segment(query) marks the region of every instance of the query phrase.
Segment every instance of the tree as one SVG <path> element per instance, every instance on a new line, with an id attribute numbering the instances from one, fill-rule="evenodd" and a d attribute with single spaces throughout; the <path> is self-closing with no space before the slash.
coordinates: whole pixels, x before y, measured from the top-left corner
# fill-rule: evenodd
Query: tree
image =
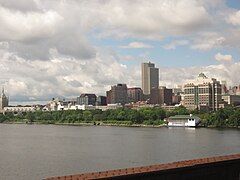
<path id="1" fill-rule="evenodd" d="M 83 119 L 86 121 L 92 121 L 92 115 L 91 111 L 87 110 L 86 109 L 83 113 Z"/>
<path id="2" fill-rule="evenodd" d="M 31 123 L 34 122 L 35 118 L 35 116 L 32 112 L 28 112 L 26 115 L 26 118 L 30 124 Z"/>

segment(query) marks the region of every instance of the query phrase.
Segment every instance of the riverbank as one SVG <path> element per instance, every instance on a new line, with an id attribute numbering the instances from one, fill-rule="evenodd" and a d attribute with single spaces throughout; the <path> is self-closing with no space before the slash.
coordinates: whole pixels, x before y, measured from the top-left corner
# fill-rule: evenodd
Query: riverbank
<path id="1" fill-rule="evenodd" d="M 138 127 L 153 128 L 157 128 L 168 127 L 167 124 L 152 125 L 142 124 L 130 124 L 127 120 L 127 124 L 126 122 L 120 123 L 122 122 L 114 123 L 108 123 L 99 121 L 93 122 L 87 122 L 69 123 L 62 123 L 58 122 L 54 123 L 48 122 L 41 122 L 43 121 L 37 122 L 21 122 L 13 121 L 11 122 L 6 122 L 0 123 L 1 124 L 20 124 L 37 125 L 55 125 L 72 126 L 108 126 L 125 127 Z M 232 129 L 240 129 L 240 125 L 239 127 L 225 126 L 221 127 L 213 126 L 206 126 L 200 125 L 195 128 L 210 128 L 208 129 L 215 128 Z"/>
<path id="2" fill-rule="evenodd" d="M 120 123 L 113 123 L 99 122 L 101 121 L 95 122 L 90 122 L 66 123 L 61 123 L 57 122 L 55 123 L 45 122 L 39 121 L 41 122 L 22 122 L 13 121 L 9 122 L 4 122 L 0 124 L 18 124 L 39 125 L 55 125 L 72 126 L 108 126 L 125 127 L 143 127 L 154 128 L 167 127 L 167 124 L 151 125 L 142 124 L 138 124 Z"/>

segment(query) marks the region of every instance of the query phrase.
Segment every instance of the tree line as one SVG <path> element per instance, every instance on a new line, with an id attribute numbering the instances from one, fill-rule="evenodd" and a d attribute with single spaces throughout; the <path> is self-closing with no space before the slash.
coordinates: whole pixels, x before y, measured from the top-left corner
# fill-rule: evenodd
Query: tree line
<path id="1" fill-rule="evenodd" d="M 159 107 L 149 108 L 142 108 L 138 110 L 125 108 L 121 108 L 113 110 L 109 110 L 103 111 L 98 109 L 94 110 L 78 110 L 56 111 L 46 111 L 48 112 L 40 111 L 14 114 L 12 113 L 0 114 L 0 123 L 7 122 L 30 122 L 30 123 L 34 122 L 50 124 L 61 123 L 86 123 L 101 122 L 121 124 L 121 123 L 134 124 L 159 125 L 165 123 L 164 120 L 166 118 L 175 115 L 186 115 L 193 114 L 198 116 L 201 118 L 203 126 L 226 127 L 240 127 L 240 109 L 236 109 L 232 107 L 224 108 L 214 112 L 205 112 L 196 110 L 192 111 L 187 110 L 185 107 L 181 106 L 171 111 L 167 111 Z"/>

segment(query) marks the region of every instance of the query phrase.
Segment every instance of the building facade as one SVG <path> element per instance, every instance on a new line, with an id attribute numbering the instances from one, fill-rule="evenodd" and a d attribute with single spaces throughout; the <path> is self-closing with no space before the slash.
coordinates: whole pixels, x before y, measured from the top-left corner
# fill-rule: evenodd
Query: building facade
<path id="1" fill-rule="evenodd" d="M 168 105 L 170 105 L 172 104 L 172 89 L 169 89 L 163 86 L 162 86 L 158 88 L 152 88 L 150 92 L 151 92 L 150 95 L 150 104 Z"/>
<path id="2" fill-rule="evenodd" d="M 107 104 L 116 104 L 120 103 L 120 104 L 124 105 L 128 103 L 128 99 L 127 86 L 126 84 L 116 84 L 118 85 L 111 86 L 111 90 L 110 90 L 106 92 L 107 96 Z"/>
<path id="3" fill-rule="evenodd" d="M 160 105 L 172 105 L 172 95 L 173 97 L 172 89 L 169 89 L 163 86 L 161 86 L 160 88 L 159 86 L 160 100 Z"/>
<path id="4" fill-rule="evenodd" d="M 143 92 L 141 88 L 135 87 L 133 88 L 129 88 L 127 89 L 128 99 L 129 102 L 138 102 L 143 100 Z"/>
<path id="5" fill-rule="evenodd" d="M 219 109 L 219 104 L 223 103 L 222 102 L 221 91 L 221 87 L 222 89 L 220 82 L 215 79 L 206 77 L 203 73 L 200 73 L 197 79 L 187 82 L 184 86 L 184 97 L 183 104 L 186 108 L 191 109 L 195 109 L 204 106 L 209 107 L 210 110 L 215 110 Z"/>
<path id="6" fill-rule="evenodd" d="M 223 101 L 227 103 L 229 105 L 237 106 L 240 105 L 240 95 L 231 95 L 227 94 L 229 95 L 225 94 L 227 95 L 222 95 L 222 97 Z"/>
<path id="7" fill-rule="evenodd" d="M 159 84 L 159 69 L 155 67 L 155 64 L 150 62 L 146 63 L 142 63 L 142 86 L 143 94 L 149 95 L 151 91 L 152 88 L 158 88 Z"/>
<path id="8" fill-rule="evenodd" d="M 8 107 L 9 100 L 7 96 L 5 94 L 4 89 L 3 87 L 2 92 L 0 98 L 0 111 L 3 111 L 4 109 L 4 107 Z"/>
<path id="9" fill-rule="evenodd" d="M 77 96 L 77 100 L 76 104 L 79 105 L 91 105 L 95 106 L 96 104 L 96 98 L 97 98 L 95 94 L 81 94 L 78 98 Z"/>
<path id="10" fill-rule="evenodd" d="M 96 102 L 96 106 L 106 106 L 107 104 L 107 100 L 106 96 L 98 96 Z"/>

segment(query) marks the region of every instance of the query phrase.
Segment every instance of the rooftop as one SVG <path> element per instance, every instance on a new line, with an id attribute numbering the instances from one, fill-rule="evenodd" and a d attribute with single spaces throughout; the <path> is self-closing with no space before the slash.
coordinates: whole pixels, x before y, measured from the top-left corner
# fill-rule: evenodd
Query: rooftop
<path id="1" fill-rule="evenodd" d="M 169 119 L 186 119 L 190 118 L 190 117 L 195 119 L 196 118 L 200 118 L 196 116 L 186 115 L 176 115 L 174 116 L 170 116 Z"/>

